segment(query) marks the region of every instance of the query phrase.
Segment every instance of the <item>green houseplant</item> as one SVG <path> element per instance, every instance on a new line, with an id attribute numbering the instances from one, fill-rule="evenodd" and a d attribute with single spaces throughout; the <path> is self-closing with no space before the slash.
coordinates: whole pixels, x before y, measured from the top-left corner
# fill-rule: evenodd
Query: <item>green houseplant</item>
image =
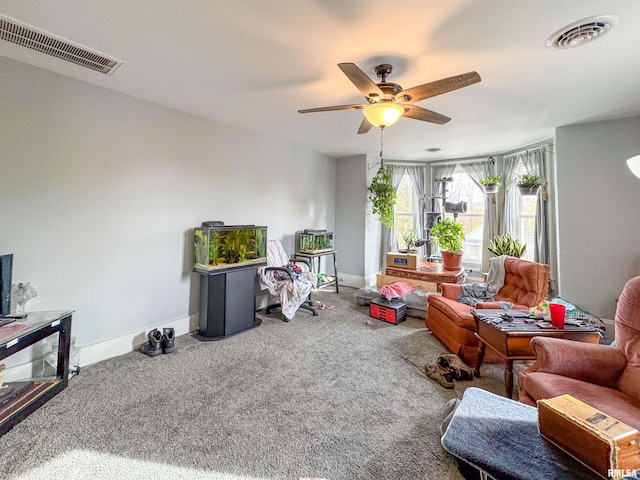
<path id="1" fill-rule="evenodd" d="M 425 244 L 425 239 L 419 239 L 418 236 L 417 231 L 412 229 L 408 231 L 404 234 L 402 238 L 406 245 L 406 252 L 415 252 L 417 248 Z"/>
<path id="2" fill-rule="evenodd" d="M 443 268 L 446 270 L 455 271 L 460 270 L 461 266 L 463 252 L 462 251 L 465 235 L 462 229 L 462 225 L 449 218 L 445 218 L 431 228 L 430 235 L 436 244 L 439 246 L 443 260 Z"/>
<path id="3" fill-rule="evenodd" d="M 540 176 L 532 173 L 525 173 L 517 177 L 516 184 L 519 190 L 522 195 L 537 195 L 540 188 L 545 183 L 544 178 Z"/>
<path id="4" fill-rule="evenodd" d="M 394 222 L 393 208 L 396 201 L 396 192 L 392 184 L 391 174 L 381 164 L 368 189 L 368 198 L 372 203 L 373 207 L 372 212 L 378 216 L 380 222 L 388 227 L 392 227 Z"/>
<path id="5" fill-rule="evenodd" d="M 498 190 L 502 180 L 502 178 L 499 174 L 498 176 L 490 176 L 480 180 L 479 182 L 483 187 L 485 193 L 496 193 Z"/>
<path id="6" fill-rule="evenodd" d="M 522 257 L 526 250 L 526 244 L 523 245 L 518 238 L 515 238 L 508 234 L 498 235 L 492 240 L 487 248 L 489 252 L 496 256 L 506 255 L 518 258 Z"/>

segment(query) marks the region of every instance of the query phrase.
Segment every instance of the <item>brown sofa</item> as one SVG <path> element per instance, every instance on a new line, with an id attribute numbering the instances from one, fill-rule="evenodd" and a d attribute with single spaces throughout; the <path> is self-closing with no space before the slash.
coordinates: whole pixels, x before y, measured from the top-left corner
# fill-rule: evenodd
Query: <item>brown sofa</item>
<path id="1" fill-rule="evenodd" d="M 640 431 L 640 277 L 635 277 L 627 283 L 619 299 L 615 319 L 615 346 L 591 344 L 551 338 L 535 337 L 530 341 L 537 358 L 533 366 L 519 373 L 519 401 L 535 406 L 537 400 L 569 394 Z"/>
<path id="2" fill-rule="evenodd" d="M 475 307 L 456 301 L 461 291 L 461 285 L 442 283 L 442 296 L 430 295 L 428 299 L 428 310 L 425 324 L 452 352 L 458 355 L 469 365 L 475 365 L 477 356 L 478 341 L 475 335 L 475 325 L 471 312 L 472 308 L 500 308 L 499 304 L 491 302 L 480 303 Z M 504 285 L 494 297 L 495 301 L 508 301 L 513 303 L 515 308 L 529 308 L 537 305 L 547 297 L 549 274 L 549 266 L 538 263 L 520 259 L 509 257 L 504 262 L 505 272 Z M 491 349 L 487 349 L 484 361 L 489 362 L 499 362 L 499 358 Z"/>

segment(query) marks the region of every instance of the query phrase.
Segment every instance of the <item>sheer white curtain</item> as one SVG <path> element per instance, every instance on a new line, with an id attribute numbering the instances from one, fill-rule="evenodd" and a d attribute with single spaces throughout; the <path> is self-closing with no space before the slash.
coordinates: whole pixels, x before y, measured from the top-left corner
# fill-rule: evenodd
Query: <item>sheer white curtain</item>
<path id="1" fill-rule="evenodd" d="M 434 180 L 451 177 L 455 171 L 457 163 L 452 163 L 448 164 L 432 166 L 432 184 L 431 188 L 432 196 L 436 197 L 441 196 L 445 187 L 443 183 L 436 183 L 436 181 Z M 442 211 L 441 207 L 441 203 L 439 200 L 435 202 L 435 211 Z M 427 206 L 430 208 L 430 205 Z"/>
<path id="2" fill-rule="evenodd" d="M 425 166 L 408 166 L 406 170 L 412 185 L 414 193 L 418 200 L 416 204 L 417 206 L 413 213 L 413 220 L 414 227 L 417 232 L 419 238 L 424 238 L 424 224 L 423 213 L 425 204 L 426 194 L 425 174 L 426 168 Z"/>
<path id="3" fill-rule="evenodd" d="M 386 253 L 391 251 L 396 252 L 399 250 L 394 228 L 381 225 L 381 242 L 380 265 L 386 265 Z M 402 180 L 406 167 L 397 165 L 386 165 L 385 167 L 392 177 L 392 186 L 396 192 Z"/>
<path id="4" fill-rule="evenodd" d="M 498 217 L 497 206 L 494 202 L 495 197 L 492 193 L 491 195 L 485 195 L 483 223 L 482 263 L 482 271 L 487 273 L 489 266 L 489 253 L 486 248 L 491 240 L 498 234 Z M 490 176 L 495 176 L 494 166 L 488 161 L 461 164 L 462 168 L 479 188 L 483 188 L 479 181 Z"/>
<path id="5" fill-rule="evenodd" d="M 536 215 L 535 222 L 535 232 L 534 261 L 545 264 L 549 264 L 550 259 L 549 254 L 549 241 L 548 237 L 549 227 L 548 222 L 549 220 L 546 184 L 544 190 L 538 194 Z M 547 181 L 546 162 L 546 158 L 548 154 L 549 144 L 527 151 L 523 158 L 523 162 L 527 171 L 543 178 Z"/>
<path id="6" fill-rule="evenodd" d="M 517 197 L 518 193 L 514 187 L 516 179 L 515 174 L 516 169 L 521 159 L 522 154 L 516 154 L 512 155 L 507 155 L 503 157 L 503 181 L 504 193 L 501 213 L 500 230 L 501 235 L 507 233 L 515 237 L 519 237 L 520 233 L 519 222 L 516 221 L 517 211 Z"/>

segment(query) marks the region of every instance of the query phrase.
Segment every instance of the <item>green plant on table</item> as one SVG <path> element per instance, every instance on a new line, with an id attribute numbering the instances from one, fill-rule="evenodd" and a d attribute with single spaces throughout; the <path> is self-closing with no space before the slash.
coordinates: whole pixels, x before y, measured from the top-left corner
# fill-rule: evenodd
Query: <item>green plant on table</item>
<path id="1" fill-rule="evenodd" d="M 417 234 L 416 230 L 411 230 L 407 231 L 402 237 L 407 249 L 412 249 L 416 248 L 421 245 L 420 244 Z"/>
<path id="2" fill-rule="evenodd" d="M 431 236 L 440 249 L 447 251 L 454 255 L 458 255 L 461 254 L 465 237 L 461 224 L 449 218 L 445 218 L 431 228 L 430 233 Z"/>

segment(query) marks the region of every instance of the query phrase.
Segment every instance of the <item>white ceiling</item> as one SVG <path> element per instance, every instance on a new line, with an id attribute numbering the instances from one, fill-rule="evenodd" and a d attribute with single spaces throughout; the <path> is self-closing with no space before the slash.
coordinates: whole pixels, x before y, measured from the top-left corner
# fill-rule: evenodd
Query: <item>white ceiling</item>
<path id="1" fill-rule="evenodd" d="M 374 65 L 391 62 L 395 72 L 387 79 L 405 88 L 474 70 L 482 77 L 481 83 L 422 101 L 417 104 L 453 118 L 447 125 L 437 125 L 404 118 L 384 131 L 385 159 L 438 159 L 497 154 L 551 138 L 558 126 L 640 114 L 640 0 L 251 0 L 0 0 L 0 13 L 126 62 L 110 77 L 1 41 L 0 54 L 116 91 L 338 157 L 355 154 L 378 154 L 381 139 L 376 128 L 364 136 L 355 134 L 363 116 L 361 110 L 300 114 L 297 109 L 363 102 L 364 98 L 336 65 L 341 62 L 353 62 L 375 79 Z M 615 14 L 618 24 L 598 40 L 577 48 L 555 51 L 544 46 L 548 36 L 566 25 L 590 16 Z M 434 154 L 425 152 L 427 147 L 439 147 L 444 150 Z"/>

